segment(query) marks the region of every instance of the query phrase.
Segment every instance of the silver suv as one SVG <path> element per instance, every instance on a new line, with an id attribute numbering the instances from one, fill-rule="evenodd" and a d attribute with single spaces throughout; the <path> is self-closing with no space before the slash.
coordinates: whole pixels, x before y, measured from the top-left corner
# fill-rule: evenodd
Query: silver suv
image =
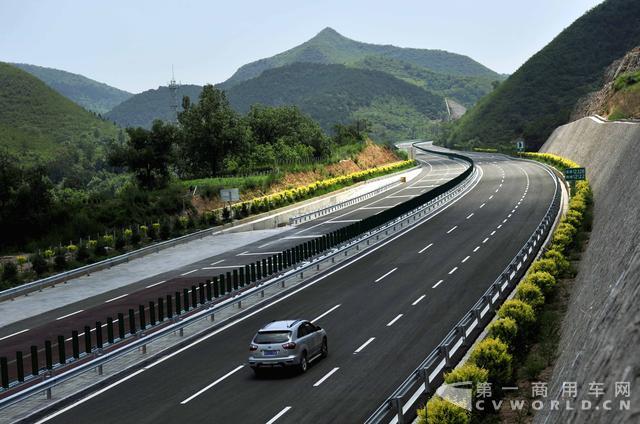
<path id="1" fill-rule="evenodd" d="M 287 320 L 285 321 L 274 321 L 262 327 L 254 337 L 250 345 L 249 365 L 258 375 L 262 369 L 278 367 L 297 367 L 300 372 L 306 372 L 309 362 L 328 355 L 327 336 L 325 330 L 306 320 Z"/>

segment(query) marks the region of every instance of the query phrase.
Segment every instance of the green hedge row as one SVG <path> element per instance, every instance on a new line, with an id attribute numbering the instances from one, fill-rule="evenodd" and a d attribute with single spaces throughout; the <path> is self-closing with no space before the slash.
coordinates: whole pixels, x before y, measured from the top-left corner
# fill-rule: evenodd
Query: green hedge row
<path id="1" fill-rule="evenodd" d="M 470 354 L 469 361 L 445 375 L 445 383 L 472 381 L 475 389 L 478 382 L 487 382 L 492 383 L 493 394 L 500 396 L 499 388 L 512 382 L 513 376 L 514 357 L 527 351 L 529 345 L 536 334 L 538 320 L 546 302 L 553 296 L 557 278 L 568 275 L 571 267 L 567 256 L 576 245 L 577 236 L 580 230 L 588 226 L 585 217 L 588 207 L 593 200 L 592 191 L 587 181 L 576 182 L 569 204 L 569 209 L 554 232 L 550 243 L 540 259 L 533 262 L 526 275 L 518 286 L 514 298 L 505 302 L 498 311 L 497 318 L 487 328 L 488 337 L 477 344 Z M 418 410 L 419 423 L 440 424 L 464 424 L 470 422 L 472 414 L 464 409 L 434 395 L 425 408 Z M 577 164 L 554 155 L 544 154 L 541 158 L 531 154 L 529 157 L 554 165 L 560 168 L 577 166 Z"/>

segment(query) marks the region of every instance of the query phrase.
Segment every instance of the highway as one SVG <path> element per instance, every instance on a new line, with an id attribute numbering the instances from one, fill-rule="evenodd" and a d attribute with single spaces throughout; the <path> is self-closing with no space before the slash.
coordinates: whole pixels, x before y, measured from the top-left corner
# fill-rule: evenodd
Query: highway
<path id="1" fill-rule="evenodd" d="M 254 311 L 112 385 L 45 418 L 47 422 L 63 423 L 85 421 L 100 423 L 128 422 L 137 423 L 206 422 L 211 423 L 361 423 L 406 377 L 442 339 L 491 284 L 529 237 L 545 213 L 554 193 L 555 179 L 541 165 L 489 155 L 473 154 L 481 177 L 477 185 L 447 208 L 268 305 Z M 259 380 L 245 364 L 249 343 L 256 330 L 270 320 L 318 317 L 316 323 L 327 330 L 329 341 L 329 357 L 312 365 L 306 374 L 275 373 Z"/>
<path id="2" fill-rule="evenodd" d="M 461 173 L 467 165 L 441 156 L 424 154 L 419 157 L 425 163 L 419 175 L 412 180 L 364 201 L 309 222 L 298 225 L 280 234 L 204 259 L 174 270 L 137 281 L 132 281 L 129 285 L 22 320 L 15 322 L 0 329 L 0 356 L 8 356 L 12 370 L 16 351 L 23 351 L 28 366 L 30 345 L 37 345 L 43 353 L 44 340 L 51 340 L 55 350 L 57 335 L 64 335 L 69 345 L 66 352 L 71 352 L 70 339 L 72 330 L 82 332 L 85 325 L 93 328 L 98 320 L 105 324 L 107 316 L 116 317 L 118 312 L 125 313 L 131 308 L 137 312 L 140 304 L 148 305 L 149 301 L 180 291 L 235 268 L 255 261 L 346 225 L 351 222 L 370 216 L 404 201 L 409 198 L 426 192 Z M 55 288 L 48 292 L 55 296 Z M 45 360 L 41 354 L 40 363 Z"/>

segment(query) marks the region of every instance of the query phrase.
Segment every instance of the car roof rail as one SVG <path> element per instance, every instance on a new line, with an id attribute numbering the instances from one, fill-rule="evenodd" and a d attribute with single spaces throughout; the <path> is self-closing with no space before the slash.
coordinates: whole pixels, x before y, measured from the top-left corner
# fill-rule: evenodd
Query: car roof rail
<path id="1" fill-rule="evenodd" d="M 302 320 L 299 319 L 295 320 L 288 325 L 286 326 L 289 328 L 293 327 L 295 325 L 299 322 L 304 321 Z"/>

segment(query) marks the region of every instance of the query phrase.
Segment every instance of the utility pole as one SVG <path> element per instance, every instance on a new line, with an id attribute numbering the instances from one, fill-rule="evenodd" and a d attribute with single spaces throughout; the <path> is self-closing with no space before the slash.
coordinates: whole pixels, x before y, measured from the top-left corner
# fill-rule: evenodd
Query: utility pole
<path id="1" fill-rule="evenodd" d="M 171 98 L 170 100 L 171 118 L 170 117 L 171 122 L 177 122 L 178 104 L 178 93 L 177 93 L 179 86 L 175 80 L 174 69 L 172 64 L 172 77 L 168 85 L 169 90 Z"/>

